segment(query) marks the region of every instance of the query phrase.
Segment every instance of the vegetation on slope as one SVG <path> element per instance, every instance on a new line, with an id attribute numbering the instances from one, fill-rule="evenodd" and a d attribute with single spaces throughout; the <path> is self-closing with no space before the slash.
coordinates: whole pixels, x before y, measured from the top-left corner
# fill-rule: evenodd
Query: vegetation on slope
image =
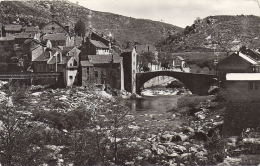
<path id="1" fill-rule="evenodd" d="M 210 16 L 203 19 L 197 18 L 191 26 L 187 26 L 182 32 L 171 35 L 167 38 L 161 42 L 157 43 L 157 47 L 161 47 L 163 51 L 177 52 L 184 51 L 212 51 L 213 53 L 214 48 L 218 51 L 235 51 L 238 46 L 244 45 L 251 48 L 256 48 L 260 44 L 259 37 L 260 29 L 259 31 L 260 22 L 260 18 L 256 16 L 251 15 L 247 16 L 241 15 L 236 16 Z"/>
<path id="2" fill-rule="evenodd" d="M 163 23 L 158 21 L 153 21 L 149 20 L 139 19 L 132 18 L 110 13 L 94 11 L 88 9 L 76 4 L 72 3 L 68 1 L 2 1 L 0 4 L 1 9 L 0 12 L 0 20 L 4 23 L 23 22 L 26 24 L 38 25 L 41 27 L 46 23 L 51 20 L 51 5 L 53 4 L 55 13 L 57 14 L 56 20 L 64 25 L 70 25 L 71 29 L 72 29 L 77 21 L 81 19 L 84 21 L 87 27 L 91 27 L 99 31 L 105 35 L 107 35 L 111 32 L 116 41 L 118 45 L 126 47 L 128 42 L 138 42 L 144 44 L 153 44 L 157 41 L 167 37 L 169 33 L 177 32 L 182 30 L 182 28 L 168 24 Z"/>

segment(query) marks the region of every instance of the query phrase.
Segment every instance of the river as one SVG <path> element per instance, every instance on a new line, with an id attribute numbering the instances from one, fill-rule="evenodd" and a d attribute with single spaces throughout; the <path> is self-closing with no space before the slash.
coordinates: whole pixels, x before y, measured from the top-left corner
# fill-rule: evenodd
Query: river
<path id="1" fill-rule="evenodd" d="M 157 86 L 157 88 L 145 89 L 142 94 L 143 94 L 141 98 L 134 99 L 130 99 L 128 103 L 132 113 L 137 119 L 137 124 L 148 129 L 149 127 L 149 130 L 156 133 L 156 131 L 164 129 L 168 127 L 172 129 L 176 128 L 181 125 L 184 121 L 184 119 L 176 112 L 177 106 L 177 100 L 183 95 L 178 95 L 176 94 L 176 90 L 171 90 L 164 87 L 159 88 L 159 90 Z"/>

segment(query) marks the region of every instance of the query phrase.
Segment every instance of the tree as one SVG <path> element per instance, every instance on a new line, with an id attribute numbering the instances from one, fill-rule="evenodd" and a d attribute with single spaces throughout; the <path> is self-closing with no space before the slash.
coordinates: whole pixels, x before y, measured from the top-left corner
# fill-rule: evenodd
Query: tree
<path id="1" fill-rule="evenodd" d="M 40 131 L 40 126 L 35 122 L 31 122 L 31 114 L 26 111 L 26 105 L 22 106 L 21 102 L 22 98 L 23 100 L 21 92 L 25 92 L 26 91 L 22 88 L 10 86 L 8 92 L 7 90 L 7 95 L 4 102 L 0 106 L 0 120 L 1 124 L 0 137 L 0 147 L 1 151 L 0 158 L 0 163 L 6 165 L 40 165 L 43 160 L 39 162 L 39 155 L 43 148 L 44 144 L 44 137 L 38 137 L 36 132 Z"/>
<path id="2" fill-rule="evenodd" d="M 93 96 L 92 100 L 99 100 L 100 102 L 93 105 L 89 105 L 87 106 L 83 105 L 72 111 L 70 115 L 73 116 L 70 120 L 74 120 L 73 127 L 69 132 L 70 137 L 68 149 L 69 152 L 64 152 L 64 155 L 67 160 L 74 163 L 74 165 L 95 165 L 99 164 L 104 165 L 110 165 L 113 163 L 117 165 L 124 165 L 126 161 L 132 161 L 139 155 L 141 151 L 138 146 L 134 142 L 141 130 L 134 129 L 130 127 L 134 119 L 129 114 L 130 109 L 126 107 L 124 102 L 120 98 L 114 99 L 109 99 L 101 98 L 97 96 Z"/>
<path id="3" fill-rule="evenodd" d="M 77 36 L 81 36 L 84 37 L 86 33 L 86 27 L 84 22 L 80 19 L 75 25 L 74 30 Z"/>
<path id="4" fill-rule="evenodd" d="M 142 70 L 146 71 L 145 69 L 149 70 L 148 64 L 151 63 L 153 63 L 155 59 L 155 57 L 153 53 L 151 52 L 145 52 L 137 55 L 137 59 L 139 71 L 143 71 Z"/>

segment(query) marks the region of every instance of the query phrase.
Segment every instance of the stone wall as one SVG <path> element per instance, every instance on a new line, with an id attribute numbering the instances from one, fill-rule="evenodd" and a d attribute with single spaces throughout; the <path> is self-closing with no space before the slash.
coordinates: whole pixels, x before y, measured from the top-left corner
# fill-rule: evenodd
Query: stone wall
<path id="1" fill-rule="evenodd" d="M 231 102 L 227 103 L 226 108 L 224 120 L 223 133 L 224 136 L 233 136 L 240 135 L 243 130 L 243 129 L 250 128 L 259 128 L 260 120 L 260 101 L 258 100 L 259 101 L 249 102 Z"/>

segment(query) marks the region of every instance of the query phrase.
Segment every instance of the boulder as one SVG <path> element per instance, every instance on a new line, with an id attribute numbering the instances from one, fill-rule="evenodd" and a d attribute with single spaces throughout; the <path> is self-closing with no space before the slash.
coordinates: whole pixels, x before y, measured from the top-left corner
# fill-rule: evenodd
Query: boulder
<path id="1" fill-rule="evenodd" d="M 190 147 L 189 150 L 189 152 L 195 153 L 198 152 L 197 148 L 195 147 Z"/>
<path id="2" fill-rule="evenodd" d="M 175 145 L 174 147 L 173 145 L 173 149 L 178 152 L 182 153 L 188 150 L 183 146 L 179 145 Z"/>
<path id="3" fill-rule="evenodd" d="M 198 131 L 193 134 L 195 135 L 191 137 L 194 139 L 204 141 L 206 142 L 207 140 L 207 134 L 205 132 L 201 131 Z"/>
<path id="4" fill-rule="evenodd" d="M 184 153 L 180 155 L 180 159 L 187 161 L 189 156 L 192 154 L 190 153 Z"/>
<path id="5" fill-rule="evenodd" d="M 177 153 L 176 152 L 172 153 L 169 153 L 167 156 L 167 157 L 174 158 L 180 157 L 181 156 Z"/>
<path id="6" fill-rule="evenodd" d="M 240 165 L 240 163 L 242 159 L 240 158 L 226 157 L 228 158 L 225 158 L 223 162 L 219 164 L 216 165 L 218 166 L 223 166 L 236 165 Z"/>
<path id="7" fill-rule="evenodd" d="M 203 111 L 199 111 L 199 112 L 194 113 L 195 116 L 201 120 L 204 120 L 206 116 L 204 112 Z"/>
<path id="8" fill-rule="evenodd" d="M 142 154 L 143 156 L 147 158 L 151 156 L 152 155 L 152 151 L 149 149 L 144 149 L 144 150 Z"/>
<path id="9" fill-rule="evenodd" d="M 171 138 L 175 136 L 171 134 L 163 134 L 160 139 L 160 140 L 165 142 L 166 141 L 170 141 L 173 139 Z"/>
<path id="10" fill-rule="evenodd" d="M 177 142 L 182 141 L 182 142 L 188 139 L 188 136 L 184 135 L 186 134 L 180 133 L 175 134 L 177 135 L 172 136 L 171 141 L 172 142 Z"/>

